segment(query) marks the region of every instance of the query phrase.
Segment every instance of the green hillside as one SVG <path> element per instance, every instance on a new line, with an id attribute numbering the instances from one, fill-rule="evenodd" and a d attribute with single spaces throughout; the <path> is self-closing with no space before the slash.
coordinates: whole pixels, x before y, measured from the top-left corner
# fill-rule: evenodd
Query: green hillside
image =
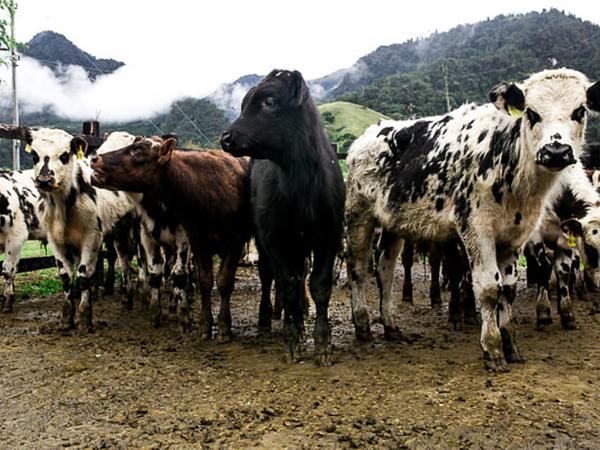
<path id="1" fill-rule="evenodd" d="M 348 102 L 339 101 L 320 105 L 318 107 L 327 131 L 332 142 L 337 143 L 339 152 L 346 152 L 353 141 L 364 132 L 367 127 L 378 122 L 381 119 L 388 119 L 388 117 L 364 106 Z"/>
<path id="2" fill-rule="evenodd" d="M 358 60 L 365 68 L 365 75 L 356 83 L 344 82 L 336 89 L 337 99 L 364 105 L 387 114 L 396 119 L 440 114 L 446 112 L 444 65 L 447 69 L 449 103 L 453 109 L 466 101 L 487 102 L 490 89 L 500 81 L 519 81 L 540 70 L 564 66 L 581 71 L 595 81 L 600 75 L 600 26 L 554 9 L 546 11 L 515 15 L 504 15 L 471 25 L 461 25 L 447 32 L 434 34 L 427 38 L 383 47 Z M 590 121 L 588 140 L 600 140 L 600 125 L 597 119 Z"/>

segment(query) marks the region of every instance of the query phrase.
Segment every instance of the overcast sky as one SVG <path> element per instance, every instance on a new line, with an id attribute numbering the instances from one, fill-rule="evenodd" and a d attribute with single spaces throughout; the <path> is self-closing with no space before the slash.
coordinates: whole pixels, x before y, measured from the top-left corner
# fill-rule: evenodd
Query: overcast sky
<path id="1" fill-rule="evenodd" d="M 341 68 L 350 66 L 360 57 L 382 45 L 401 42 L 413 37 L 425 36 L 436 30 L 444 31 L 462 23 L 471 23 L 501 14 L 532 11 L 555 7 L 596 23 L 600 22 L 600 2 L 588 0 L 552 1 L 468 1 L 436 2 L 425 0 L 408 2 L 370 0 L 366 1 L 310 0 L 295 1 L 194 1 L 174 0 L 164 1 L 98 0 L 94 1 L 40 0 L 17 0 L 17 38 L 24 43 L 41 30 L 52 30 L 63 34 L 81 48 L 97 57 L 113 58 L 124 62 L 128 65 L 119 82 L 106 83 L 101 93 L 91 94 L 66 107 L 77 113 L 78 109 L 114 112 L 124 100 L 130 103 L 146 101 L 150 91 L 157 97 L 147 108 L 153 110 L 163 108 L 170 98 L 185 95 L 201 96 L 210 93 L 220 84 L 250 73 L 264 74 L 273 68 L 299 69 L 308 79 L 319 77 Z M 43 82 L 25 75 L 30 84 L 21 85 L 21 91 L 35 89 Z M 92 86 L 77 78 L 79 94 L 83 96 Z M 58 96 L 57 87 L 39 94 Z"/>

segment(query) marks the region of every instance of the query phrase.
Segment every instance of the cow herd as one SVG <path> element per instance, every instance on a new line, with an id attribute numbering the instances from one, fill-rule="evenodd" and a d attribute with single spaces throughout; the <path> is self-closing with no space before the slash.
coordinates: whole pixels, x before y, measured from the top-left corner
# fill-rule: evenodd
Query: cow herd
<path id="1" fill-rule="evenodd" d="M 329 365 L 332 346 L 328 310 L 333 282 L 333 268 L 345 240 L 352 316 L 357 340 L 372 340 L 365 288 L 374 263 L 385 339 L 399 338 L 392 284 L 399 254 L 405 267 L 403 300 L 412 301 L 411 269 L 414 249 L 428 254 L 432 267 L 431 306 L 440 305 L 440 271 L 450 288 L 449 320 L 458 328 L 466 320 L 476 320 L 477 309 L 481 326 L 480 342 L 487 369 L 506 370 L 506 364 L 524 361 L 512 323 L 519 255 L 525 254 L 529 281 L 538 285 L 537 321 L 540 326 L 551 322 L 550 277 L 556 275 L 557 308 L 563 328 L 576 328 L 571 297 L 586 290 L 597 306 L 600 287 L 600 197 L 592 150 L 584 150 L 587 113 L 600 111 L 600 82 L 593 83 L 577 71 L 562 69 L 539 72 L 518 84 L 502 84 L 492 89 L 488 105 L 467 104 L 444 115 L 399 121 L 385 120 L 368 128 L 349 148 L 346 184 L 306 83 L 298 71 L 274 70 L 244 96 L 239 117 L 221 137 L 222 151 L 182 151 L 172 136 L 139 137 L 121 131 L 110 134 L 99 148 L 91 148 L 84 136 L 74 136 L 62 130 L 0 125 L 0 137 L 23 140 L 33 157 L 34 170 L 0 174 L 0 244 L 5 253 L 2 274 L 5 281 L 3 311 L 10 312 L 14 301 L 14 277 L 21 250 L 26 239 L 46 239 L 53 251 L 64 290 L 61 327 L 93 329 L 92 309 L 102 244 L 114 249 L 122 270 L 124 307 L 131 309 L 136 290 L 149 309 L 152 325 L 159 326 L 162 312 L 161 286 L 169 285 L 170 307 L 177 315 L 182 331 L 190 331 L 193 295 L 199 290 L 200 306 L 198 329 L 201 340 L 213 339 L 211 296 L 215 279 L 213 264 L 218 255 L 216 282 L 220 303 L 216 338 L 224 342 L 232 339 L 230 304 L 236 271 L 246 243 L 253 237 L 259 254 L 258 268 L 262 289 L 259 310 L 259 330 L 267 333 L 282 306 L 285 356 L 294 361 L 304 330 L 306 283 L 315 305 L 314 348 L 316 364 Z M 274 279 L 277 300 L 274 312 L 271 302 L 271 286 Z M 132 260 L 138 260 L 137 289 Z"/>

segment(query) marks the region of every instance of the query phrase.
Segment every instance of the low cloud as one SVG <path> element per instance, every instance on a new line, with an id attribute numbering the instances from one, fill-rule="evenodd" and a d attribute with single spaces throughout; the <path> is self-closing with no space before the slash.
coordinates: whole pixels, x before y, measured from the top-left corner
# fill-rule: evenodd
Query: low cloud
<path id="1" fill-rule="evenodd" d="M 178 79 L 177 74 L 170 66 L 150 63 L 142 67 L 126 65 L 109 74 L 100 76 L 92 83 L 83 67 L 73 65 L 57 66 L 55 72 L 32 58 L 22 57 L 19 63 L 17 75 L 18 94 L 21 110 L 25 113 L 38 112 L 48 108 L 61 117 L 73 120 L 86 120 L 95 118 L 107 122 L 135 120 L 149 118 L 166 111 L 174 100 L 188 96 L 202 96 L 206 93 L 199 90 L 196 82 L 186 79 Z M 4 107 L 11 104 L 10 67 L 1 67 L 0 72 L 0 102 Z"/>

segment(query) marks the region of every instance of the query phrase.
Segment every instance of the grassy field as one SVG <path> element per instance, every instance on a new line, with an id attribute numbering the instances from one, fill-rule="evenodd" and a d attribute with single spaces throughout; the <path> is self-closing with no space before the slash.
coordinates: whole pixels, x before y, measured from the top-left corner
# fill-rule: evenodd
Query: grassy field
<path id="1" fill-rule="evenodd" d="M 376 123 L 381 119 L 389 119 L 388 117 L 364 106 L 351 103 L 338 101 L 319 105 L 318 108 L 324 120 L 326 129 L 330 135 L 335 134 L 342 136 L 348 133 L 356 137 L 360 136 L 365 130 L 369 126 Z M 327 118 L 333 116 L 333 120 Z"/>

